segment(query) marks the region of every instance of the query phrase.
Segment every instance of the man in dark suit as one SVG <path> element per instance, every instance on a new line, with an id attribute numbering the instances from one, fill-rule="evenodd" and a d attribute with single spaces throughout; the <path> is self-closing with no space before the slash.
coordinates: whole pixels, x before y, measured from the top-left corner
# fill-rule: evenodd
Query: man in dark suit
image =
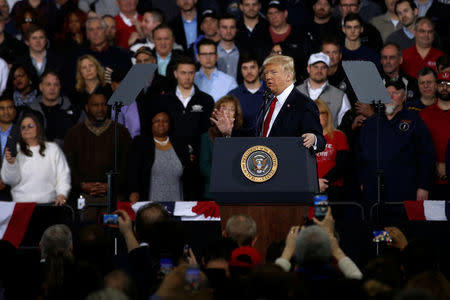
<path id="1" fill-rule="evenodd" d="M 186 52 L 197 39 L 200 34 L 200 20 L 196 5 L 197 0 L 177 0 L 177 5 L 180 9 L 180 14 L 172 21 L 169 24 L 173 31 L 176 43 L 182 45 Z"/>
<path id="2" fill-rule="evenodd" d="M 304 140 L 303 145 L 308 148 L 312 147 L 317 153 L 324 149 L 326 143 L 320 123 L 318 109 L 312 100 L 300 93 L 294 88 L 295 76 L 293 58 L 286 56 L 278 55 L 267 58 L 262 65 L 265 71 L 265 78 L 267 85 L 271 92 L 273 97 L 262 107 L 257 121 L 256 136 L 272 137 L 289 136 L 301 136 Z M 231 136 L 233 120 L 227 119 L 225 115 L 215 109 L 214 114 L 215 118 L 211 119 L 225 136 Z"/>

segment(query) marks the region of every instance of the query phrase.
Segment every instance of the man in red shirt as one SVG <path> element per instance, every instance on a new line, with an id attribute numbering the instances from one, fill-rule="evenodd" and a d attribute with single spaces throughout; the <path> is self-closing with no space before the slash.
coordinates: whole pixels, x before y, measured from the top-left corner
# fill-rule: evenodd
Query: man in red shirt
<path id="1" fill-rule="evenodd" d="M 420 69 L 424 67 L 430 67 L 437 73 L 436 65 L 436 61 L 440 56 L 444 55 L 444 53 L 431 46 L 434 40 L 434 25 L 431 20 L 425 17 L 417 19 L 414 31 L 415 41 L 415 45 L 402 51 L 403 61 L 401 68 L 404 73 L 417 79 L 417 74 Z"/>
<path id="2" fill-rule="evenodd" d="M 426 124 L 431 134 L 436 154 L 436 178 L 435 183 L 430 192 L 430 199 L 439 200 L 437 199 L 447 200 L 450 194 L 448 174 L 446 174 L 446 164 L 450 163 L 450 162 L 446 161 L 446 150 L 450 137 L 450 72 L 446 72 L 438 75 L 437 80 L 437 89 L 436 96 L 438 100 L 433 104 L 421 110 L 420 115 Z"/>
<path id="3" fill-rule="evenodd" d="M 116 41 L 117 45 L 126 49 L 130 48 L 129 40 L 132 33 L 138 31 L 142 34 L 141 24 L 142 16 L 138 14 L 136 8 L 137 8 L 138 0 L 117 0 L 120 12 L 115 18 L 116 22 Z"/>

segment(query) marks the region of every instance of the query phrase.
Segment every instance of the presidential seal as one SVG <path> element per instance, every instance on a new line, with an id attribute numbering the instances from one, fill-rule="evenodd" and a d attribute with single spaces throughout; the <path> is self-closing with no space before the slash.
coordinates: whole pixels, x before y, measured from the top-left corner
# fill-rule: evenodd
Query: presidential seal
<path id="1" fill-rule="evenodd" d="M 241 161 L 241 169 L 245 177 L 254 182 L 261 183 L 267 181 L 273 177 L 276 172 L 278 165 L 278 160 L 274 152 L 269 148 L 265 146 L 258 145 L 250 148 L 243 154 Z"/>

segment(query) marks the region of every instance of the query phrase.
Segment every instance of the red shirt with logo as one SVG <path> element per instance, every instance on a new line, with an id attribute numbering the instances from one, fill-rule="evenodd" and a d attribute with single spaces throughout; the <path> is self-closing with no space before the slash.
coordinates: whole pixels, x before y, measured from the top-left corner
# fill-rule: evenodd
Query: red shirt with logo
<path id="1" fill-rule="evenodd" d="M 349 150 L 348 143 L 345 134 L 341 131 L 335 130 L 332 139 L 329 134 L 325 134 L 326 143 L 327 141 L 324 151 L 317 153 L 316 157 L 318 169 L 318 178 L 322 178 L 332 169 L 336 166 L 336 162 L 337 152 L 340 151 Z M 343 186 L 343 178 L 342 178 L 331 184 L 335 186 Z"/>
<path id="2" fill-rule="evenodd" d="M 434 48 L 431 48 L 425 58 L 422 58 L 418 52 L 415 45 L 402 51 L 403 61 L 400 67 L 404 73 L 413 77 L 416 78 L 419 70 L 424 67 L 428 67 L 432 68 L 437 73 L 436 65 L 436 61 L 439 57 L 444 55 L 444 53 Z"/>
<path id="3" fill-rule="evenodd" d="M 425 123 L 429 130 L 432 138 L 435 150 L 437 162 L 445 162 L 446 150 L 447 145 L 450 138 L 450 110 L 443 111 L 438 105 L 437 100 L 435 103 L 421 110 L 419 114 Z M 448 180 L 438 180 L 438 184 L 448 183 Z"/>

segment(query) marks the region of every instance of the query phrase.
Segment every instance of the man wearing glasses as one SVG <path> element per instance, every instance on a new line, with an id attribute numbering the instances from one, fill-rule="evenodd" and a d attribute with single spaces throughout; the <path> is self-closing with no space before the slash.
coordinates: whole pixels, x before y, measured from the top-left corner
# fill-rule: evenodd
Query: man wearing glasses
<path id="1" fill-rule="evenodd" d="M 437 101 L 433 104 L 421 110 L 420 115 L 429 129 L 434 145 L 436 156 L 435 182 L 430 191 L 430 199 L 440 200 L 448 199 L 450 185 L 449 184 L 448 174 L 446 171 L 446 167 L 450 162 L 446 161 L 446 151 L 450 138 L 450 84 L 450 72 L 445 72 L 438 75 L 437 80 L 437 89 L 436 93 Z"/>
<path id="2" fill-rule="evenodd" d="M 439 57 L 444 55 L 444 53 L 432 47 L 434 39 L 434 25 L 430 19 L 424 17 L 422 18 L 418 18 L 414 29 L 415 45 L 402 51 L 403 61 L 401 68 L 403 72 L 412 77 L 416 78 L 419 70 L 424 67 L 430 67 L 437 73 L 436 61 Z"/>
<path id="3" fill-rule="evenodd" d="M 204 39 L 198 43 L 198 53 L 196 57 L 200 64 L 200 70 L 196 72 L 194 81 L 200 90 L 212 96 L 215 102 L 223 96 L 227 95 L 229 91 L 230 91 L 237 87 L 236 79 L 220 71 L 215 67 L 218 59 L 216 44 L 212 41 L 207 39 Z"/>

